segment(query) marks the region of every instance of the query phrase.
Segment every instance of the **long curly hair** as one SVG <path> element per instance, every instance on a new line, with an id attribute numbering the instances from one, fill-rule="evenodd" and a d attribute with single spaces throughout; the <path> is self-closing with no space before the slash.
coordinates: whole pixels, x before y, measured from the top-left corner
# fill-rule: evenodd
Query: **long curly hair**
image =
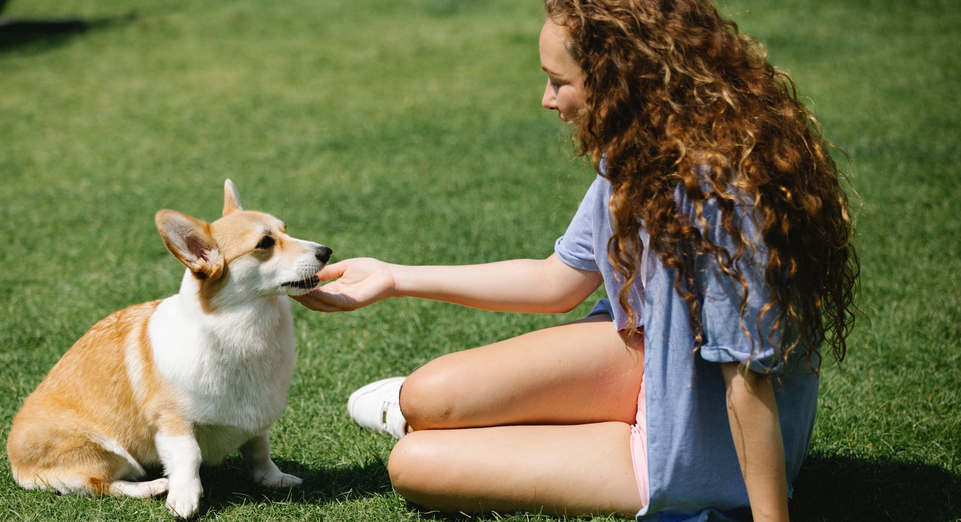
<path id="1" fill-rule="evenodd" d="M 749 201 L 767 251 L 766 279 L 772 298 L 760 311 L 777 315 L 768 337 L 780 328 L 790 333 L 777 348 L 784 359 L 800 345 L 811 369 L 820 367 L 820 346 L 823 340 L 838 361 L 843 359 L 857 310 L 855 304 L 859 283 L 859 261 L 853 244 L 854 226 L 849 202 L 841 185 L 842 175 L 830 155 L 818 122 L 800 101 L 791 76 L 769 65 L 763 45 L 738 31 L 736 24 L 722 17 L 710 0 L 545 0 L 546 16 L 569 32 L 568 50 L 584 74 L 584 107 L 574 122 L 579 153 L 607 165 L 604 173 L 614 188 L 610 204 L 615 226 L 607 252 L 625 288 L 617 298 L 637 326 L 637 314 L 628 301 L 629 290 L 637 277 L 641 249 L 639 231 L 644 226 L 651 237 L 650 246 L 676 274 L 675 289 L 689 303 L 697 350 L 704 342 L 693 265 L 697 256 L 714 255 L 725 274 L 740 283 L 743 313 L 749 288 L 737 267 L 738 260 L 757 251 L 753 239 L 743 237 L 736 224 L 735 207 Z M 703 229 L 702 207 L 708 199 L 715 198 L 721 210 L 723 225 L 733 238 L 734 248 L 727 251 L 702 236 L 697 225 L 679 213 L 673 192 L 680 185 L 694 205 Z M 709 169 L 707 183 L 699 173 Z"/>

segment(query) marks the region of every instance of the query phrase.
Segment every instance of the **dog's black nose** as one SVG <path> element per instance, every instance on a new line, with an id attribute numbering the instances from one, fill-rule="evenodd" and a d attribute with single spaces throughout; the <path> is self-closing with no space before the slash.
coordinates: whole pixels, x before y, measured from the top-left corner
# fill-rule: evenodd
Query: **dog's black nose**
<path id="1" fill-rule="evenodd" d="M 325 246 L 320 246 L 317 250 L 316 254 L 316 258 L 323 263 L 327 263 L 332 255 L 332 250 Z"/>

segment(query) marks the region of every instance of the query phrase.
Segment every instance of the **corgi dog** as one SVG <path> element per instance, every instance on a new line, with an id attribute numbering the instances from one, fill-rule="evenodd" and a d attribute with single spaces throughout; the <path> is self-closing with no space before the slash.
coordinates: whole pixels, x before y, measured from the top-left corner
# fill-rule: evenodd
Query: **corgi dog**
<path id="1" fill-rule="evenodd" d="M 16 415 L 8 439 L 7 450 L 15 481 L 24 488 L 79 494 L 149 497 L 167 493 L 166 508 L 175 515 L 186 519 L 197 514 L 202 491 L 199 466 L 218 463 L 238 448 L 258 484 L 275 488 L 299 487 L 303 480 L 282 472 L 270 458 L 268 431 L 283 411 L 295 361 L 295 338 L 288 296 L 306 294 L 320 283 L 317 275 L 332 255 L 329 247 L 287 236 L 284 222 L 268 214 L 243 210 L 236 187 L 226 180 L 223 216 L 210 224 L 172 210 L 160 210 L 154 220 L 167 249 L 187 268 L 178 295 L 126 308 L 97 323 L 64 354 Z M 144 467 L 163 465 L 164 477 L 146 481 Z"/>

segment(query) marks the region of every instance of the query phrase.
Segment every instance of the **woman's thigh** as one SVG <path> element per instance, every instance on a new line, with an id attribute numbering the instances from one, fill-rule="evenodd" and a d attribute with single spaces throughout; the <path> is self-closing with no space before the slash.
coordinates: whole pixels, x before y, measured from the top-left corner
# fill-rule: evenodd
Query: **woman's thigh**
<path id="1" fill-rule="evenodd" d="M 530 333 L 487 346 L 445 355 L 416 370 L 405 382 L 401 392 L 401 409 L 410 426 L 415 430 L 529 424 L 576 424 L 612 421 L 633 425 L 637 409 L 637 399 L 643 374 L 643 350 L 627 347 L 608 316 L 602 315 Z"/>
<path id="2" fill-rule="evenodd" d="M 390 456 L 389 471 L 393 485 L 403 497 L 425 508 L 449 512 L 500 511 L 525 511 L 551 514 L 620 513 L 632 517 L 642 506 L 634 473 L 630 447 L 630 425 L 618 422 L 578 425 L 504 426 L 497 427 L 413 432 L 398 442 Z"/>

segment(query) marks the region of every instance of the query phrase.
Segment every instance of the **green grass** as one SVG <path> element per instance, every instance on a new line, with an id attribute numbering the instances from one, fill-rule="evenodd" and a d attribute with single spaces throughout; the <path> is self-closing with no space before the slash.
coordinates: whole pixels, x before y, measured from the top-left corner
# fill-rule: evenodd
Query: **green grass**
<path id="1" fill-rule="evenodd" d="M 96 321 L 119 308 L 175 293 L 182 268 L 166 251 L 152 224 L 153 212 L 170 207 L 209 220 L 219 215 L 224 177 L 235 180 L 247 205 L 284 217 L 292 234 L 330 245 L 337 259 L 366 255 L 403 263 L 469 263 L 548 255 L 592 177 L 586 164 L 571 159 L 566 129 L 538 106 L 543 85 L 536 48 L 541 16 L 539 2 L 510 0 L 263 1 L 12 1 L 4 15 L 11 18 L 81 16 L 93 22 L 85 33 L 47 37 L 0 35 L 0 436 L 4 441 L 16 410 L 62 353 Z M 961 513 L 961 222 L 961 99 L 955 91 L 961 83 L 961 16 L 952 1 L 738 1 L 719 4 L 746 31 L 766 43 L 772 62 L 791 72 L 833 142 L 851 157 L 836 154 L 860 195 L 858 245 L 861 253 L 864 314 L 843 364 L 826 367 L 811 456 L 795 485 L 794 520 L 958 520 Z M 295 309 L 299 359 L 287 411 L 272 431 L 274 458 L 307 481 L 301 491 L 273 493 L 251 486 L 239 457 L 204 473 L 203 520 L 431 520 L 438 517 L 412 508 L 392 491 L 384 467 L 392 443 L 352 426 L 343 407 L 351 390 L 373 379 L 407 372 L 434 357 L 577 317 L 493 314 L 432 302 L 397 300 L 349 314 L 322 315 Z M 88 499 L 22 491 L 13 483 L 5 457 L 0 458 L 0 520 L 168 520 L 161 500 Z M 548 517 L 491 515 L 480 520 L 553 520 Z"/>

